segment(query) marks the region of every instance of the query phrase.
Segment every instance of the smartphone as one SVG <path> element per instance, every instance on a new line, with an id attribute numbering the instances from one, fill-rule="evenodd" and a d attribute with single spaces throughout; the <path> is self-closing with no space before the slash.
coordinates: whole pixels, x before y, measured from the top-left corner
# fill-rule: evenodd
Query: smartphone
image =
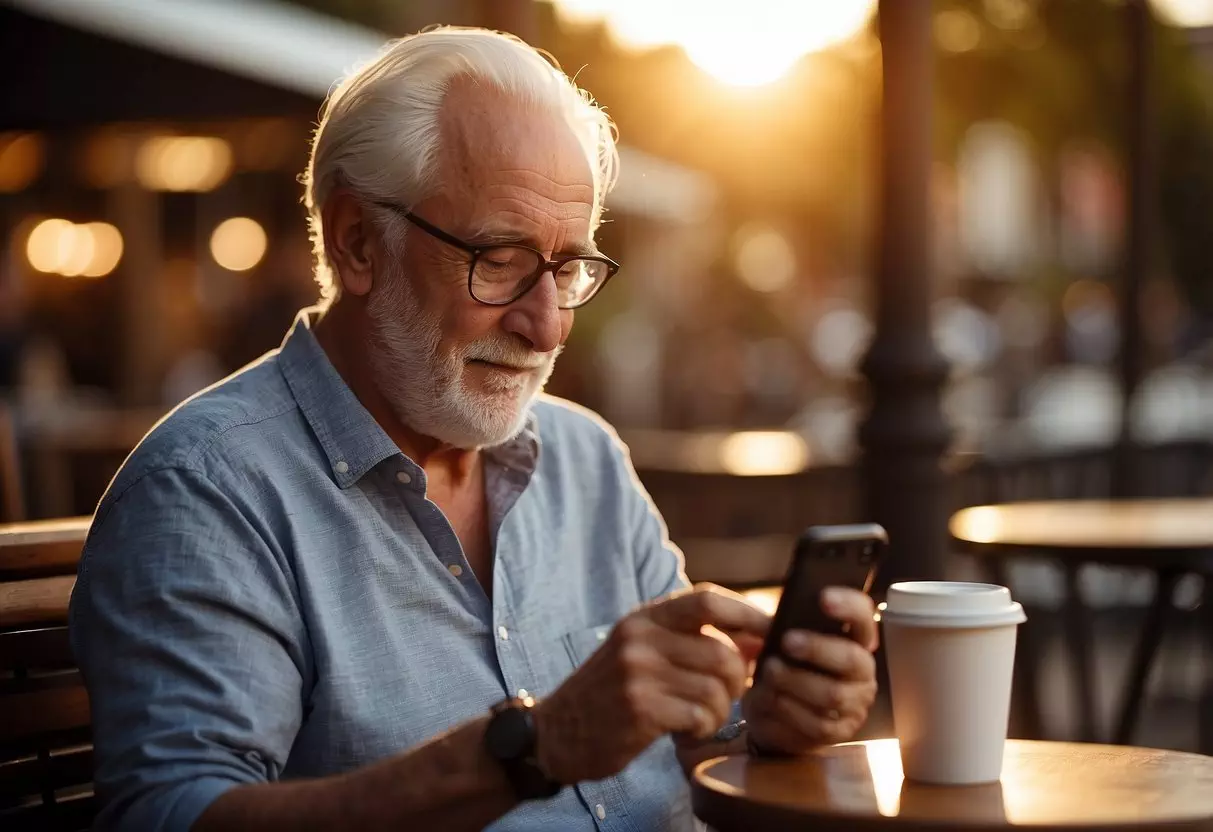
<path id="1" fill-rule="evenodd" d="M 828 587 L 839 586 L 852 588 L 867 593 L 870 589 L 879 564 L 888 545 L 888 537 L 884 528 L 876 523 L 810 527 L 799 537 L 783 587 L 781 598 L 756 666 L 755 681 L 759 678 L 765 660 L 775 654 L 796 667 L 804 664 L 784 656 L 780 647 L 784 634 L 790 629 L 804 629 L 832 635 L 845 635 L 844 624 L 826 615 L 821 606 L 821 592 Z"/>

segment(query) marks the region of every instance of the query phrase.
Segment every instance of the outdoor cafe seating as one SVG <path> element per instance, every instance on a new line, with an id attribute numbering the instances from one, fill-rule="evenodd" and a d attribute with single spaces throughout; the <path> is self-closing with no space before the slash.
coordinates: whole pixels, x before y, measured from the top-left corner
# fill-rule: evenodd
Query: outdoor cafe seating
<path id="1" fill-rule="evenodd" d="M 67 633 L 67 607 L 80 551 L 91 517 L 0 525 L 0 828 L 14 832 L 87 829 L 94 813 L 91 785 L 93 765 L 88 697 L 73 661 Z"/>

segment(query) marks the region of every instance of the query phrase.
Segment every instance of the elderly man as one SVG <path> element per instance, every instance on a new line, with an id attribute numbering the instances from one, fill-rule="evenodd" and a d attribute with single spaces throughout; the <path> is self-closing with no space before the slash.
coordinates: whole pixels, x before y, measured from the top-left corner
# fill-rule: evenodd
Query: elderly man
<path id="1" fill-rule="evenodd" d="M 680 559 L 614 435 L 592 413 L 538 395 L 573 324 L 573 310 L 590 301 L 618 269 L 593 243 L 616 160 L 611 124 L 597 107 L 535 51 L 513 38 L 480 30 L 440 29 L 397 41 L 333 92 L 315 137 L 305 190 L 325 303 L 302 314 L 278 350 L 178 408 L 146 438 L 117 475 L 96 513 L 72 604 L 72 635 L 93 703 L 101 829 L 334 829 L 656 830 L 692 828 L 684 768 L 710 754 L 743 751 L 794 754 L 853 735 L 874 697 L 872 606 L 866 596 L 843 590 L 826 592 L 825 609 L 850 625 L 850 639 L 791 632 L 783 649 L 807 665 L 772 660 L 760 685 L 747 689 L 748 670 L 769 622 L 763 613 L 723 589 L 687 586 Z"/>

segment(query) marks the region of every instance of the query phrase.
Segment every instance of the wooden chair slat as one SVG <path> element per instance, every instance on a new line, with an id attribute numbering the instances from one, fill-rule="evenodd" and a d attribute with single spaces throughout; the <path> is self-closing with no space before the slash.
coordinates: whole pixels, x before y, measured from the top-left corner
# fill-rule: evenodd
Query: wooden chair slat
<path id="1" fill-rule="evenodd" d="M 14 803 L 22 797 L 40 796 L 46 792 L 53 792 L 69 787 L 89 784 L 93 776 L 93 750 L 87 746 L 41 757 L 32 757 L 7 763 L 0 764 L 0 803 Z"/>
<path id="2" fill-rule="evenodd" d="M 69 668 L 75 665 L 67 628 L 61 627 L 16 630 L 0 632 L 0 672 L 22 670 L 43 670 Z"/>
<path id="3" fill-rule="evenodd" d="M 0 677 L 0 704 L 7 704 L 12 697 L 60 689 L 80 687 L 84 684 L 81 675 L 76 669 L 65 669 L 57 671 L 15 675 L 10 677 Z"/>
<path id="4" fill-rule="evenodd" d="M 90 724 L 58 731 L 52 731 L 6 742 L 0 743 L 0 762 L 15 761 L 49 751 L 53 753 L 91 745 L 92 741 L 92 728 Z"/>
<path id="5" fill-rule="evenodd" d="M 76 580 L 74 576 L 55 577 L 0 583 L 0 629 L 13 629 L 37 625 L 66 623 L 70 596 Z"/>
<path id="6" fill-rule="evenodd" d="M 32 738 L 45 733 L 89 726 L 90 719 L 89 701 L 86 690 L 81 686 L 46 689 L 6 696 L 0 701 L 0 755 L 4 754 L 2 747 L 8 743 Z"/>
<path id="7" fill-rule="evenodd" d="M 48 804 L 41 804 L 0 811 L 0 828 L 8 832 L 82 832 L 91 828 L 97 809 L 96 799 L 91 793 L 70 799 Z"/>
<path id="8" fill-rule="evenodd" d="M 82 548 L 92 521 L 92 517 L 73 517 L 20 523 L 0 524 L 0 579 L 6 580 L 53 575 L 75 574 Z"/>

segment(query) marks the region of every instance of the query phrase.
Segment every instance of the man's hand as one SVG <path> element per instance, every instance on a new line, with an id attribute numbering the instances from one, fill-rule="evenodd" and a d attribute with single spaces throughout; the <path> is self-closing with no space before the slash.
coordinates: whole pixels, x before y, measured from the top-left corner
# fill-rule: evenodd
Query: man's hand
<path id="1" fill-rule="evenodd" d="M 782 647 L 786 656 L 811 664 L 815 669 L 795 668 L 776 656 L 766 661 L 760 680 L 743 698 L 743 710 L 751 738 L 760 748 L 792 754 L 804 753 L 817 746 L 849 741 L 864 723 L 876 693 L 875 662 L 872 653 L 879 643 L 872 598 L 858 591 L 838 587 L 824 591 L 821 602 L 825 613 L 847 625 L 847 636 L 835 637 L 798 629 L 786 632 Z"/>
<path id="2" fill-rule="evenodd" d="M 686 733 L 702 738 L 712 735 L 728 720 L 733 704 L 745 691 L 750 656 L 743 656 L 736 643 L 758 645 L 769 626 L 769 617 L 740 596 L 709 584 L 642 607 L 619 622 L 603 645 L 559 689 L 535 707 L 538 761 L 545 774 L 565 784 L 600 779 L 617 773 L 658 738 L 667 733 Z M 702 632 L 709 626 L 730 634 L 730 639 Z"/>

